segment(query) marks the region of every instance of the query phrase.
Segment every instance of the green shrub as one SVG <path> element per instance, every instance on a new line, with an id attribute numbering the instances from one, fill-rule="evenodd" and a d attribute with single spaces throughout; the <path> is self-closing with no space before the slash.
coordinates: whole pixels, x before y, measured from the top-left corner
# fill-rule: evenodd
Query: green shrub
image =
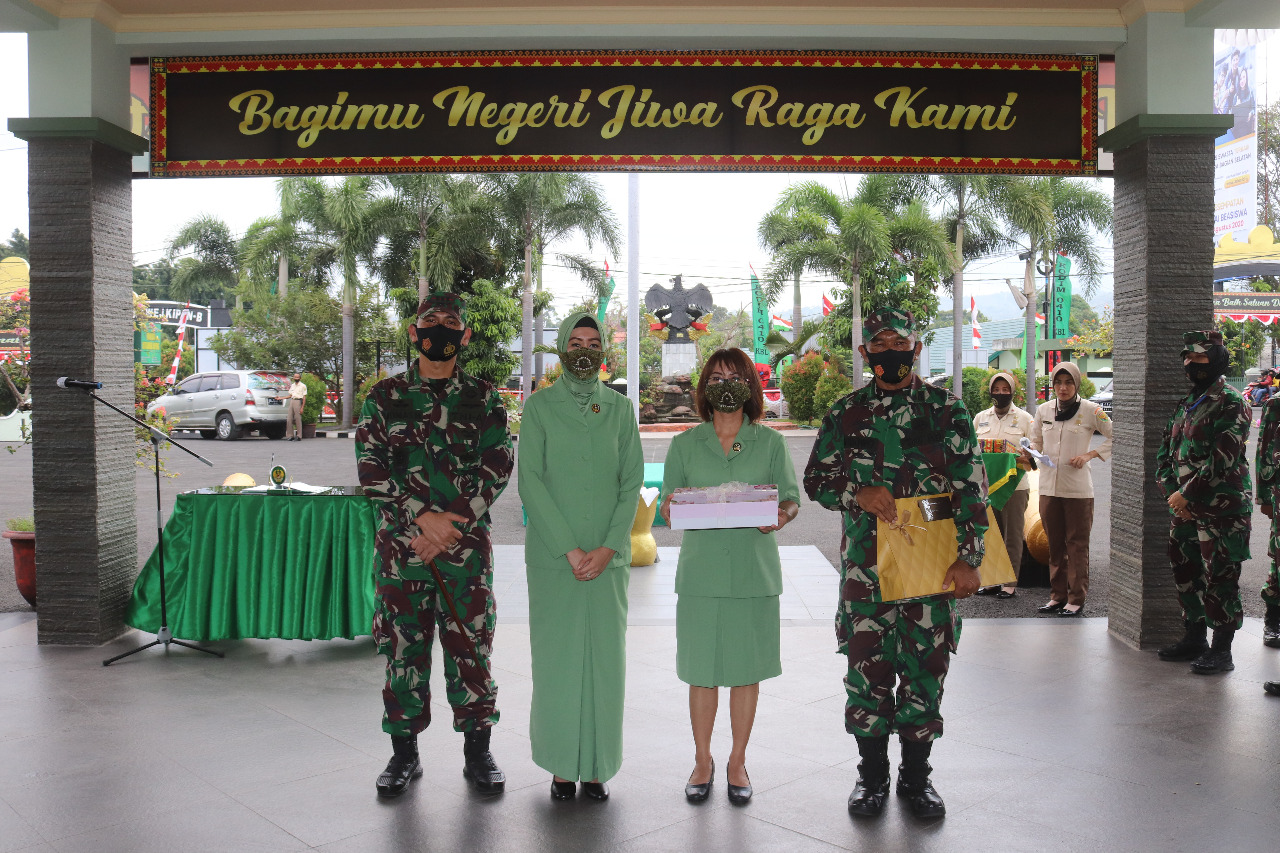
<path id="1" fill-rule="evenodd" d="M 302 412 L 302 424 L 316 424 L 320 420 L 325 402 L 325 395 L 327 391 L 327 386 L 320 378 L 310 373 L 302 373 L 302 380 L 308 389 Z"/>
<path id="2" fill-rule="evenodd" d="M 814 404 L 818 417 L 822 417 L 838 399 L 842 398 L 853 390 L 851 381 L 831 364 L 824 370 L 816 385 L 814 395 Z"/>
<path id="3" fill-rule="evenodd" d="M 825 364 L 820 354 L 816 351 L 810 351 L 801 358 L 782 370 L 779 386 L 788 405 L 790 416 L 793 420 L 800 422 L 809 422 L 825 413 L 825 409 L 819 411 L 815 399 L 816 387 L 824 372 Z"/>
<path id="4" fill-rule="evenodd" d="M 963 374 L 962 400 L 971 417 L 991 405 L 987 383 L 992 372 L 985 368 L 975 367 L 964 367 Z M 950 391 L 953 389 L 952 377 L 948 376 L 940 385 Z"/>
<path id="5" fill-rule="evenodd" d="M 385 368 L 381 373 L 367 378 L 357 389 L 353 403 L 354 408 L 352 421 L 355 423 L 359 421 L 366 400 L 370 390 L 376 383 L 387 376 Z"/>
<path id="6" fill-rule="evenodd" d="M 34 517 L 26 516 L 24 517 L 12 518 L 7 520 L 7 529 L 16 532 L 35 532 Z"/>

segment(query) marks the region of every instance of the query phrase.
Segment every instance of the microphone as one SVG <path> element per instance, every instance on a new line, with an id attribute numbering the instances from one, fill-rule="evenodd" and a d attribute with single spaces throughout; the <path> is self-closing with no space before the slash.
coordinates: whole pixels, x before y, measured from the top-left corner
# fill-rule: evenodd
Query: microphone
<path id="1" fill-rule="evenodd" d="M 97 390 L 103 387 L 102 383 L 91 380 L 79 380 L 66 377 L 61 377 L 56 380 L 57 386 L 61 388 L 76 388 L 86 390 Z"/>

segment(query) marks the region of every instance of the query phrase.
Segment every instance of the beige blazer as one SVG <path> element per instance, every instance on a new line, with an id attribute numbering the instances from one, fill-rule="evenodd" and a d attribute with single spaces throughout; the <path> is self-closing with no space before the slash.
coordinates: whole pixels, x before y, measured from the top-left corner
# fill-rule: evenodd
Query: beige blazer
<path id="1" fill-rule="evenodd" d="M 1094 494 L 1089 464 L 1077 469 L 1070 465 L 1070 460 L 1089 451 L 1089 446 L 1095 431 L 1101 433 L 1105 441 L 1095 449 L 1102 460 L 1109 459 L 1112 446 L 1112 421 L 1098 405 L 1083 398 L 1075 417 L 1065 422 L 1056 422 L 1057 404 L 1056 398 L 1038 406 L 1033 425 L 1032 445 L 1053 460 L 1056 466 L 1052 468 L 1042 464 L 1039 471 L 1039 493 L 1041 497 L 1093 498 Z"/>
<path id="2" fill-rule="evenodd" d="M 1023 409 L 1012 405 L 1003 417 L 997 416 L 994 406 L 979 413 L 974 419 L 977 439 L 994 440 L 1005 439 L 1016 445 L 1020 445 L 1022 437 L 1032 438 L 1033 417 Z M 1030 483 L 1028 477 L 1023 477 L 1015 490 L 1030 490 Z"/>

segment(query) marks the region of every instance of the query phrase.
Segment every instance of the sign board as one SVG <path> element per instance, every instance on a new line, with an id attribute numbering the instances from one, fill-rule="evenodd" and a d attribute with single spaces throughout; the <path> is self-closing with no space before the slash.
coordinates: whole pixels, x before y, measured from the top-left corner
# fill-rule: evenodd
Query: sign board
<path id="1" fill-rule="evenodd" d="M 1258 165 L 1257 144 L 1258 92 L 1261 72 L 1266 66 L 1258 61 L 1256 45 L 1239 46 L 1216 39 L 1214 57 L 1214 113 L 1234 116 L 1234 126 L 1215 141 L 1214 197 L 1215 207 L 1213 242 L 1217 245 L 1226 234 L 1239 242 L 1246 242 L 1258 219 L 1257 202 Z"/>
<path id="2" fill-rule="evenodd" d="M 1051 284 L 1052 292 L 1048 335 L 1057 338 L 1065 338 L 1070 337 L 1069 324 L 1072 295 L 1072 285 L 1070 277 L 1071 261 L 1065 256 L 1058 254 Z"/>
<path id="3" fill-rule="evenodd" d="M 172 301 L 152 300 L 148 303 L 149 313 L 158 318 L 161 325 L 177 326 L 185 309 L 188 313 L 187 325 L 199 328 L 208 328 L 210 324 L 210 309 L 205 306 Z"/>
<path id="4" fill-rule="evenodd" d="M 160 324 L 152 322 L 142 323 L 142 328 L 134 330 L 134 362 L 144 365 L 160 365 L 162 361 L 162 344 Z"/>
<path id="5" fill-rule="evenodd" d="M 1214 314 L 1227 314 L 1253 312 L 1274 313 L 1280 313 L 1280 292 L 1214 292 Z"/>
<path id="6" fill-rule="evenodd" d="M 14 330 L 0 330 L 0 351 L 13 351 L 22 349 L 22 339 L 18 331 Z"/>
<path id="7" fill-rule="evenodd" d="M 153 58 L 151 62 L 151 175 L 157 177 L 431 172 L 704 170 L 721 171 L 809 171 L 1087 175 L 1096 173 L 1097 56 L 760 51 L 619 52 L 547 51 Z"/>

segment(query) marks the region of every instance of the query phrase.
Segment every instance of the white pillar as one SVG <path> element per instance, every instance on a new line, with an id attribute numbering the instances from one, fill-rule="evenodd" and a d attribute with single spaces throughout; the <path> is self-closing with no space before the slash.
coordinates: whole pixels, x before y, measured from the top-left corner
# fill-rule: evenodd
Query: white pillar
<path id="1" fill-rule="evenodd" d="M 639 414 L 640 341 L 644 331 L 641 327 L 639 304 L 640 300 L 639 249 L 639 190 L 638 173 L 629 173 L 628 178 L 628 250 L 627 273 L 628 295 L 627 324 L 627 394 L 637 418 Z"/>

